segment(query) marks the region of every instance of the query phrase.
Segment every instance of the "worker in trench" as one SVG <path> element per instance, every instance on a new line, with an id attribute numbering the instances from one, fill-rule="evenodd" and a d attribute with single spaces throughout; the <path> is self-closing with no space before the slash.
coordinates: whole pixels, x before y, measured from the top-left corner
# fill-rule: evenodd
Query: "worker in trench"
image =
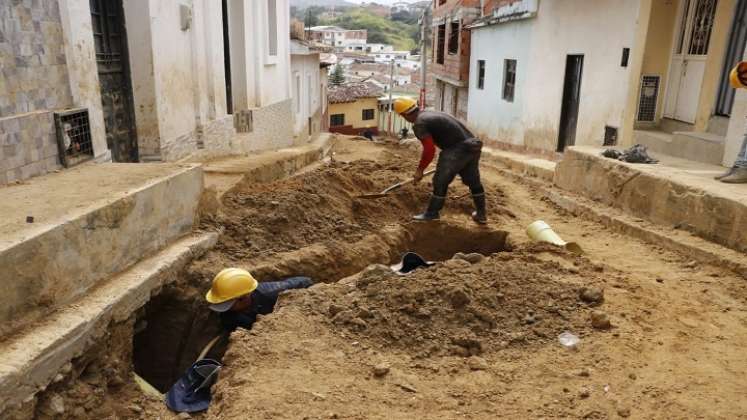
<path id="1" fill-rule="evenodd" d="M 226 268 L 218 273 L 214 278 L 210 289 L 206 295 L 206 300 L 210 305 L 210 309 L 219 313 L 222 326 L 225 330 L 230 332 L 239 327 L 250 329 L 256 320 L 258 315 L 265 315 L 272 312 L 277 301 L 279 294 L 284 291 L 294 289 L 306 288 L 314 284 L 309 277 L 292 277 L 281 281 L 265 282 L 258 282 L 248 271 L 238 268 Z"/>
<path id="2" fill-rule="evenodd" d="M 733 166 L 724 173 L 714 178 L 725 183 L 742 184 L 747 183 L 747 132 L 746 132 L 739 152 Z M 730 73 L 730 84 L 736 89 L 747 89 L 747 61 L 742 61 L 735 66 Z"/>
<path id="3" fill-rule="evenodd" d="M 423 177 L 424 171 L 432 161 L 437 147 L 441 149 L 433 180 L 433 192 L 425 212 L 414 216 L 415 221 L 439 220 L 439 214 L 445 203 L 448 187 L 458 174 L 463 183 L 469 187 L 475 207 L 472 217 L 475 222 L 482 224 L 487 223 L 485 192 L 480 179 L 479 164 L 481 154 L 482 144 L 458 119 L 445 113 L 433 111 L 421 111 L 415 100 L 408 98 L 399 98 L 394 101 L 394 110 L 413 125 L 414 134 L 420 141 L 423 148 L 420 162 L 414 174 L 414 181 L 419 182 Z"/>

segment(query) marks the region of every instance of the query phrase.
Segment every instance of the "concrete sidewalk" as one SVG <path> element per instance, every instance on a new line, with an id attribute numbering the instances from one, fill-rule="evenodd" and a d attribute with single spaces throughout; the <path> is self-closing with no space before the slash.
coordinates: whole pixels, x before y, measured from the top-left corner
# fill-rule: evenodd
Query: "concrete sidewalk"
<path id="1" fill-rule="evenodd" d="M 747 251 L 747 185 L 724 184 L 714 180 L 714 176 L 724 171 L 723 167 L 694 162 L 662 155 L 653 155 L 661 161 L 657 164 L 631 164 L 603 157 L 601 147 L 574 146 L 566 150 L 564 158 L 556 167 L 553 183 L 560 188 L 580 194 L 607 205 L 621 209 L 634 216 L 662 225 L 686 230 L 703 238 L 742 252 Z"/>

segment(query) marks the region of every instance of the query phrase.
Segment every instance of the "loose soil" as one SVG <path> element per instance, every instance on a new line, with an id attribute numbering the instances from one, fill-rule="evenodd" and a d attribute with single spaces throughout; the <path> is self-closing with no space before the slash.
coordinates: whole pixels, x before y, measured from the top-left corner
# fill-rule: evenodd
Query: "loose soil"
<path id="1" fill-rule="evenodd" d="M 345 140 L 339 144 L 332 162 L 286 180 L 265 184 L 242 182 L 224 194 L 219 211 L 203 218 L 203 229 L 224 228 L 217 248 L 192 264 L 177 288 L 205 292 L 214 273 L 226 266 L 246 267 L 264 281 L 291 274 L 309 274 L 319 283 L 309 289 L 285 293 L 274 313 L 261 319 L 251 331 L 238 330 L 231 336 L 211 410 L 196 417 L 210 419 L 338 419 L 655 418 L 747 418 L 747 352 L 747 283 L 723 268 L 691 263 L 687 256 L 611 232 L 600 225 L 567 215 L 536 195 L 530 185 L 504 176 L 487 158 L 481 168 L 489 197 L 490 223 L 486 228 L 470 222 L 471 200 L 450 198 L 441 221 L 425 226 L 410 223 L 409 216 L 425 207 L 429 185 L 409 185 L 391 197 L 363 201 L 355 195 L 378 191 L 410 174 L 418 152 L 405 148 Z M 579 242 L 586 252 L 582 257 L 553 246 L 530 244 L 523 228 L 536 219 L 546 220 L 565 239 Z M 387 268 L 406 250 L 420 252 L 439 263 L 403 277 Z M 139 398 L 135 408 L 118 412 L 121 418 L 175 418 L 157 401 Z M 556 337 L 567 330 L 581 338 L 576 350 L 562 347 Z M 594 329 L 591 316 L 611 319 L 610 329 Z M 451 198 L 468 192 L 456 182 L 450 191 Z M 479 255 L 453 255 L 460 251 Z"/>

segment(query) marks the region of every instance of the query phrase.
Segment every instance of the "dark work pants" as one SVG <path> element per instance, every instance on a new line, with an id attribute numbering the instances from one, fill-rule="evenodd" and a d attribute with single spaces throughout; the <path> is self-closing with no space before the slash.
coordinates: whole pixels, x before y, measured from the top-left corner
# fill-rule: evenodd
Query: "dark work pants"
<path id="1" fill-rule="evenodd" d="M 450 148 L 442 150 L 439 156 L 433 180 L 433 194 L 435 198 L 446 198 L 448 187 L 457 175 L 459 175 L 463 183 L 468 186 L 473 196 L 484 194 L 484 190 L 480 180 L 479 163 L 482 146 L 482 142 L 477 139 L 469 139 Z"/>

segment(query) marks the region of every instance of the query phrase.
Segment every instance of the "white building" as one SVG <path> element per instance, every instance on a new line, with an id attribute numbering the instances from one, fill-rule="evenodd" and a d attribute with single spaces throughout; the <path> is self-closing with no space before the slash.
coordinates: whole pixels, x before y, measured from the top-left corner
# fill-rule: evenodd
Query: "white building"
<path id="1" fill-rule="evenodd" d="M 482 137 L 536 150 L 553 151 L 575 144 L 588 145 L 645 143 L 654 151 L 703 162 L 731 164 L 742 137 L 745 110 L 743 99 L 728 87 L 724 76 L 745 50 L 745 20 L 733 17 L 744 16 L 747 6 L 745 0 L 638 0 L 634 1 L 598 0 L 592 4 L 583 0 L 557 0 L 551 1 L 521 0 L 485 13 L 483 18 L 471 25 L 471 55 L 469 69 L 468 121 Z"/>
<path id="2" fill-rule="evenodd" d="M 383 51 L 379 52 L 371 53 L 374 58 L 376 62 L 389 62 L 394 59 L 395 60 L 407 60 L 409 53 L 408 51 Z"/>
<path id="3" fill-rule="evenodd" d="M 89 159 L 124 161 L 171 161 L 195 154 L 216 155 L 279 147 L 292 142 L 292 126 L 282 123 L 292 118 L 290 79 L 289 26 L 288 0 L 228 0 L 224 3 L 212 0 L 46 0 L 42 2 L 21 2 L 12 7 L 3 1 L 0 12 L 3 44 L 10 47 L 11 55 L 0 54 L 0 134 L 19 140 L 11 147 L 4 148 L 0 160 L 0 184 L 25 178 Z M 41 52 L 37 59 L 27 59 L 30 50 Z M 27 28 L 44 28 L 29 37 Z M 58 128 L 55 124 L 55 115 L 63 121 Z M 71 133 L 79 133 L 81 138 L 73 138 Z M 64 139 L 58 147 L 57 138 Z"/>
<path id="4" fill-rule="evenodd" d="M 367 32 L 365 29 L 361 30 L 351 30 L 342 28 L 335 26 L 316 26 L 307 29 L 308 37 L 311 40 L 322 43 L 326 45 L 334 47 L 339 51 L 346 51 L 349 45 L 357 45 L 366 44 L 367 40 Z"/>
<path id="5" fill-rule="evenodd" d="M 320 52 L 310 47 L 303 42 L 291 39 L 291 82 L 293 95 L 293 131 L 297 144 L 302 143 L 320 132 L 323 128 L 323 117 L 326 113 L 327 84 L 328 84 L 327 70 L 328 64 L 320 62 Z"/>

